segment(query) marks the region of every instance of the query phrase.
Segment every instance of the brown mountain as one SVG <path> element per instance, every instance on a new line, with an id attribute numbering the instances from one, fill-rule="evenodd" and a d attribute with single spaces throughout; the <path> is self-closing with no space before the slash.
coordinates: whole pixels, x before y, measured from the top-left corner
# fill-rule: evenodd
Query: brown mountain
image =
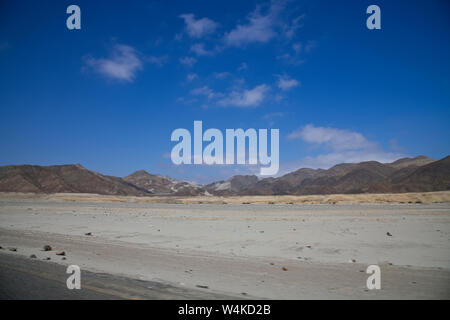
<path id="1" fill-rule="evenodd" d="M 393 190 L 397 192 L 434 191 L 450 190 L 450 155 L 440 160 L 418 167 L 417 169 L 400 176 L 394 176 L 389 179 L 389 181 L 393 186 Z"/>
<path id="2" fill-rule="evenodd" d="M 292 194 L 299 195 L 345 193 L 375 193 L 398 192 L 450 190 L 450 177 L 445 159 L 438 161 L 422 156 L 414 158 L 404 158 L 391 163 L 381 163 L 374 161 L 338 164 L 327 170 L 303 168 L 287 174 L 278 178 L 268 178 L 259 180 L 253 184 L 249 184 L 237 191 L 230 187 L 226 190 L 226 185 L 222 183 L 220 192 L 205 186 L 210 193 L 222 195 L 285 195 Z"/>
<path id="3" fill-rule="evenodd" d="M 179 181 L 166 176 L 157 175 L 151 174 L 144 170 L 139 170 L 124 178 L 123 180 L 149 192 L 149 193 L 157 195 L 176 195 L 191 196 L 195 195 L 204 194 L 205 189 L 192 183 Z"/>
<path id="4" fill-rule="evenodd" d="M 120 178 L 103 175 L 93 171 L 88 170 L 78 164 L 76 165 L 42 166 L 26 165 L 0 167 L 0 191 L 7 192 L 23 192 L 46 193 L 71 192 L 72 193 L 93 193 L 109 195 L 125 195 L 142 196 L 150 194 L 147 191 L 127 182 Z"/>
<path id="5" fill-rule="evenodd" d="M 238 193 L 247 188 L 254 186 L 258 181 L 257 176 L 253 175 L 237 175 L 225 181 L 220 181 L 209 184 L 204 187 L 207 191 L 216 195 L 220 195 L 224 196 Z"/>
<path id="6" fill-rule="evenodd" d="M 349 193 L 425 192 L 430 191 L 450 190 L 450 156 L 437 161 L 423 156 L 413 158 L 404 158 L 391 163 L 381 163 L 374 161 L 338 164 L 327 170 L 303 168 L 277 178 L 270 178 L 260 179 L 253 175 L 245 176 L 241 175 L 235 176 L 225 181 L 219 181 L 203 186 L 192 183 L 180 181 L 164 176 L 151 174 L 143 170 L 137 171 L 124 178 L 107 176 L 85 169 L 81 165 L 41 166 L 33 166 L 29 165 L 0 167 L 0 192 L 28 192 L 45 193 L 70 192 L 141 196 L 150 195 L 167 195 L 190 196 L 209 194 L 225 196 L 232 195 L 295 195 Z"/>
<path id="7" fill-rule="evenodd" d="M 425 165 L 433 162 L 436 161 L 432 159 L 425 156 L 417 156 L 419 157 L 411 158 L 405 158 L 399 159 L 389 164 L 392 168 L 393 167 L 397 169 L 400 169 L 408 167 L 416 167 Z"/>

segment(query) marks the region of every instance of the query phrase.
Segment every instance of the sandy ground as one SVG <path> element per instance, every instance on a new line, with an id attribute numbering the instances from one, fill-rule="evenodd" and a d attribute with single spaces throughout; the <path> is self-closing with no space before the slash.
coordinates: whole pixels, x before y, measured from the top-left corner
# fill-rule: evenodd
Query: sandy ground
<path id="1" fill-rule="evenodd" d="M 119 196 L 88 194 L 61 193 L 53 194 L 13 193 L 0 192 L 0 199 L 9 200 L 27 200 L 32 199 L 54 201 L 93 202 L 110 202 L 133 203 L 161 203 L 184 204 L 287 204 L 345 204 L 368 203 L 443 203 L 450 202 L 450 191 L 441 191 L 437 192 L 406 193 L 388 194 L 343 194 L 321 195 L 293 196 L 288 195 L 282 196 L 231 196 L 227 197 L 213 196 L 191 196 L 187 197 L 171 196 L 157 196 L 145 197 Z"/>
<path id="2" fill-rule="evenodd" d="M 173 285 L 210 291 L 238 297 L 284 299 L 330 298 L 335 299 L 378 299 L 429 298 L 450 299 L 450 203 L 360 204 L 267 204 L 171 204 L 140 202 L 130 199 L 123 201 L 105 201 L 103 196 L 93 201 L 83 201 L 87 195 L 71 195 L 72 199 L 61 199 L 62 195 L 28 197 L 21 195 L 8 199 L 3 195 L 0 201 L 0 245 L 5 253 L 28 256 L 34 253 L 39 260 L 48 257 L 61 264 L 77 264 L 84 270 L 105 272 L 139 279 L 164 282 Z M 382 272 L 382 290 L 370 290 L 366 289 L 366 267 L 371 264 L 380 265 Z M 67 261 L 54 254 L 56 250 L 65 250 Z M 45 252 L 40 249 L 47 244 L 53 246 L 53 251 Z M 8 251 L 10 247 L 18 248 L 16 252 Z"/>

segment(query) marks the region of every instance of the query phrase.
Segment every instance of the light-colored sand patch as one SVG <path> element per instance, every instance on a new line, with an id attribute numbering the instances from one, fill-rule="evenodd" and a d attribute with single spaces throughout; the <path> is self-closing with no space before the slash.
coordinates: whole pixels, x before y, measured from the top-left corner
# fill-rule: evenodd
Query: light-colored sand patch
<path id="1" fill-rule="evenodd" d="M 49 201 L 90 202 L 147 203 L 164 203 L 187 204 L 345 204 L 368 203 L 446 203 L 450 202 L 450 191 L 441 191 L 437 192 L 408 193 L 388 194 L 345 194 L 292 196 L 290 195 L 276 196 L 231 196 L 227 197 L 213 196 L 198 196 L 188 197 L 166 196 L 138 197 L 130 196 L 118 196 L 76 193 L 38 194 L 30 193 L 10 193 L 0 192 L 0 199 L 9 200 L 45 200 Z"/>

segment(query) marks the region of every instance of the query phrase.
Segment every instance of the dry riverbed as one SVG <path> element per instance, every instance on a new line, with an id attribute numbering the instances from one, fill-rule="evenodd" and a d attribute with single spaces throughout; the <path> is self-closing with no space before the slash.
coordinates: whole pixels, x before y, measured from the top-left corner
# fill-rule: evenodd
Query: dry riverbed
<path id="1" fill-rule="evenodd" d="M 357 299 L 450 298 L 450 203 L 342 204 L 195 204 L 175 204 L 128 201 L 105 201 L 103 196 L 90 196 L 89 201 L 81 195 L 71 195 L 72 200 L 53 196 L 8 196 L 0 196 L 0 244 L 2 251 L 10 254 L 30 256 L 63 264 L 77 264 L 84 270 L 103 272 L 145 280 L 157 281 L 181 287 L 192 288 L 238 297 L 256 298 L 302 299 L 312 298 Z M 366 287 L 366 267 L 372 264 L 380 265 L 382 274 L 382 289 L 369 291 Z M 42 251 L 43 245 L 51 245 L 52 251 Z M 65 251 L 65 256 L 56 255 L 56 251 Z"/>

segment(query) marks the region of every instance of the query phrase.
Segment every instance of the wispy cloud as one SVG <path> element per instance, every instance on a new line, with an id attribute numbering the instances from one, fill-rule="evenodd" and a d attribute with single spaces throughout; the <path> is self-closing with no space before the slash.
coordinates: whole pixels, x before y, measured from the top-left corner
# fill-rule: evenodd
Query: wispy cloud
<path id="1" fill-rule="evenodd" d="M 183 14 L 179 16 L 184 20 L 186 33 L 193 38 L 201 38 L 207 35 L 213 34 L 218 26 L 218 24 L 212 20 L 208 18 L 195 19 L 195 14 Z"/>
<path id="2" fill-rule="evenodd" d="M 298 29 L 299 29 L 303 26 L 302 21 L 305 16 L 304 14 L 293 19 L 291 24 L 286 24 L 283 26 L 285 38 L 292 39 L 297 33 Z"/>
<path id="3" fill-rule="evenodd" d="M 306 44 L 304 49 L 306 53 L 310 53 L 313 49 L 317 47 L 317 41 L 311 40 L 309 40 Z"/>
<path id="4" fill-rule="evenodd" d="M 298 80 L 291 78 L 286 75 L 277 75 L 278 79 L 278 81 L 277 85 L 281 90 L 286 91 L 290 90 L 291 89 L 300 85 L 300 83 Z"/>
<path id="5" fill-rule="evenodd" d="M 130 46 L 121 44 L 116 44 L 113 48 L 109 58 L 98 58 L 88 57 L 86 60 L 86 65 L 98 73 L 110 79 L 130 82 L 134 81 L 137 72 L 143 69 L 143 63 L 139 53 L 136 49 Z"/>
<path id="6" fill-rule="evenodd" d="M 164 55 L 162 56 L 151 56 L 145 57 L 145 61 L 146 61 L 152 64 L 156 65 L 160 67 L 164 65 L 168 62 L 168 55 Z"/>
<path id="7" fill-rule="evenodd" d="M 229 93 L 226 97 L 217 102 L 218 104 L 224 106 L 249 107 L 255 107 L 260 105 L 265 99 L 270 88 L 267 84 L 262 84 L 257 86 L 252 89 L 240 90 L 234 90 Z"/>
<path id="8" fill-rule="evenodd" d="M 339 163 L 352 163 L 375 160 L 381 162 L 391 162 L 403 156 L 402 154 L 395 152 L 384 151 L 377 143 L 369 140 L 362 134 L 354 131 L 327 127 L 320 127 L 309 124 L 295 131 L 287 136 L 291 139 L 299 139 L 303 141 L 319 148 L 323 148 L 325 152 L 316 156 L 303 158 L 293 166 L 297 167 L 328 168 Z"/>
<path id="9" fill-rule="evenodd" d="M 248 69 L 248 66 L 246 62 L 242 62 L 238 68 L 237 70 L 240 72 L 240 71 L 244 71 Z"/>
<path id="10" fill-rule="evenodd" d="M 336 151 L 365 148 L 374 146 L 362 134 L 349 130 L 326 127 L 317 127 L 311 124 L 308 124 L 300 129 L 289 134 L 288 138 L 293 139 L 297 139 L 299 138 L 306 142 L 320 145 L 324 145 L 329 147 Z"/>
<path id="11" fill-rule="evenodd" d="M 316 48 L 318 44 L 317 41 L 309 40 L 304 43 L 298 42 L 292 44 L 292 50 L 286 50 L 287 52 L 276 57 L 278 60 L 282 60 L 287 63 L 296 66 L 305 63 L 305 57 L 312 52 L 314 48 Z"/>
<path id="12" fill-rule="evenodd" d="M 214 77 L 217 79 L 221 79 L 221 80 L 226 78 L 230 76 L 231 74 L 228 72 L 216 72 L 215 74 L 214 72 Z"/>
<path id="13" fill-rule="evenodd" d="M 303 45 L 302 47 L 302 43 L 298 42 L 300 43 L 294 43 L 292 46 L 292 47 L 296 54 L 298 54 L 302 51 Z"/>
<path id="14" fill-rule="evenodd" d="M 287 114 L 284 112 L 271 112 L 273 113 L 268 113 L 262 116 L 262 119 L 267 120 L 271 120 L 275 118 L 280 118 L 285 116 Z"/>
<path id="15" fill-rule="evenodd" d="M 207 86 L 203 86 L 192 90 L 190 92 L 192 95 L 199 96 L 199 95 L 207 97 L 208 99 L 212 99 L 218 97 L 216 96 L 222 95 L 215 92 Z"/>
<path id="16" fill-rule="evenodd" d="M 189 73 L 186 78 L 188 82 L 190 82 L 198 78 L 198 75 L 194 73 Z"/>
<path id="17" fill-rule="evenodd" d="M 214 54 L 214 51 L 205 49 L 205 44 L 203 43 L 195 43 L 197 44 L 193 44 L 190 48 L 190 51 L 194 52 L 197 56 L 209 56 Z"/>
<path id="18" fill-rule="evenodd" d="M 229 46 L 235 46 L 239 47 L 251 43 L 267 43 L 277 35 L 275 28 L 280 12 L 284 7 L 284 3 L 277 1 L 273 1 L 269 7 L 266 14 L 261 14 L 261 7 L 258 6 L 248 17 L 248 23 L 237 25 L 236 28 L 225 34 L 224 39 L 225 44 Z"/>
<path id="19" fill-rule="evenodd" d="M 184 65 L 190 67 L 192 67 L 197 61 L 198 60 L 193 57 L 183 57 L 179 59 L 179 62 Z"/>

